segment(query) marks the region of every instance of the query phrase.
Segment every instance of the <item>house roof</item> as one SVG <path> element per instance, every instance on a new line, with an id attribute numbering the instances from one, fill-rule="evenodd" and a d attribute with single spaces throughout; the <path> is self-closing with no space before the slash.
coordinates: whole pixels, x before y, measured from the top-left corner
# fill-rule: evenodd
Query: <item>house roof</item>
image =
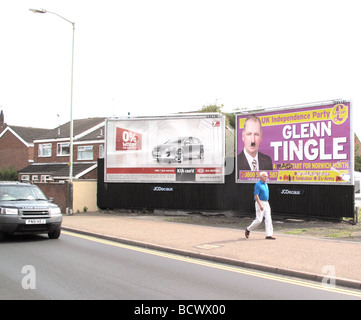
<path id="1" fill-rule="evenodd" d="M 17 126 L 15 126 L 9 125 L 11 126 L 7 126 L 0 134 L 0 137 L 8 131 L 12 132 L 12 133 L 20 139 L 23 143 L 28 145 L 33 143 L 34 140 L 42 136 L 47 133 L 50 129 L 38 128 Z"/>
<path id="2" fill-rule="evenodd" d="M 35 174 L 50 175 L 54 178 L 61 179 L 69 177 L 69 165 L 66 163 L 53 163 L 41 164 L 35 163 L 28 166 L 18 171 L 19 174 Z M 94 163 L 73 163 L 73 175 L 75 178 L 79 178 L 88 172 L 96 168 L 98 164 Z"/>
<path id="3" fill-rule="evenodd" d="M 5 132 L 10 131 L 20 139 L 23 143 L 27 145 L 32 144 L 37 140 L 42 140 L 69 139 L 70 133 L 70 121 L 58 127 L 53 129 L 49 129 L 28 127 L 16 126 L 8 125 L 0 134 L 0 138 Z M 104 140 L 104 126 L 106 118 L 102 117 L 98 117 L 96 118 L 90 118 L 75 120 L 73 122 L 74 126 L 73 127 L 74 140 L 84 141 L 87 140 Z"/>
<path id="4" fill-rule="evenodd" d="M 86 135 L 90 135 L 93 131 L 92 140 L 104 139 L 104 133 L 101 137 L 100 130 L 97 128 L 103 127 L 106 118 L 102 118 L 98 117 L 99 118 L 91 118 L 75 120 L 73 122 L 73 129 L 74 139 L 79 139 Z M 37 138 L 36 140 L 43 140 L 64 139 L 69 138 L 70 134 L 70 121 L 56 128 L 49 130 L 43 135 Z"/>

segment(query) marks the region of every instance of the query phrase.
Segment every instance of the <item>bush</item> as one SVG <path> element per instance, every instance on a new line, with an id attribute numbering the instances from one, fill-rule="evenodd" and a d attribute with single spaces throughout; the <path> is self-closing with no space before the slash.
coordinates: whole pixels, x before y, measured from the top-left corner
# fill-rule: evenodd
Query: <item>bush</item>
<path id="1" fill-rule="evenodd" d="M 18 179 L 18 173 L 13 166 L 9 168 L 2 168 L 0 171 L 0 181 L 17 181 Z"/>

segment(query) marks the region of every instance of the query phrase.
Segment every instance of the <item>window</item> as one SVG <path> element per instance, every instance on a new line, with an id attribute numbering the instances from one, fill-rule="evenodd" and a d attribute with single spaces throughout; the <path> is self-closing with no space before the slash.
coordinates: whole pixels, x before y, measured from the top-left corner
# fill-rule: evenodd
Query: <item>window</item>
<path id="1" fill-rule="evenodd" d="M 49 181 L 51 181 L 52 183 L 53 179 L 50 175 L 41 175 L 41 181 L 39 182 L 45 183 Z"/>
<path id="2" fill-rule="evenodd" d="M 57 146 L 57 156 L 65 156 L 70 155 L 70 143 L 58 143 Z"/>
<path id="3" fill-rule="evenodd" d="M 32 181 L 35 182 L 39 181 L 39 179 L 38 175 L 33 175 L 32 177 Z"/>
<path id="4" fill-rule="evenodd" d="M 78 146 L 78 160 L 93 160 L 93 146 Z"/>
<path id="5" fill-rule="evenodd" d="M 30 181 L 30 176 L 28 175 L 22 175 L 21 177 L 21 181 Z"/>
<path id="6" fill-rule="evenodd" d="M 50 143 L 46 143 L 48 144 L 39 144 L 38 149 L 38 156 L 41 157 L 51 157 L 52 153 L 52 144 Z"/>

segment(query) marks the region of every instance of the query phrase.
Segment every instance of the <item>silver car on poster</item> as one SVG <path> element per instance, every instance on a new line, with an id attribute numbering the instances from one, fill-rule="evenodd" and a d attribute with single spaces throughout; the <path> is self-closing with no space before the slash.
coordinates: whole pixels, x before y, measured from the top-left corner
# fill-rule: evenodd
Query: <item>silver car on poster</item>
<path id="1" fill-rule="evenodd" d="M 200 140 L 196 137 L 188 136 L 183 137 L 179 137 L 173 138 L 169 140 L 163 144 L 155 146 L 152 151 L 152 157 L 158 161 L 175 161 L 181 163 L 186 159 L 192 159 L 196 158 L 199 159 L 204 159 L 204 147 Z"/>

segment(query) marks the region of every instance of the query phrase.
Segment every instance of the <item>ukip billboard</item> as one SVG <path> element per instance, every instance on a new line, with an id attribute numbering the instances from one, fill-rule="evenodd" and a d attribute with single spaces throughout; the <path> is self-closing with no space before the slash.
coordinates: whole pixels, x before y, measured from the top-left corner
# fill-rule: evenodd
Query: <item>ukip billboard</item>
<path id="1" fill-rule="evenodd" d="M 320 104 L 315 104 L 245 113 L 236 115 L 236 182 L 254 182 L 258 180 L 260 171 L 268 172 L 269 182 L 279 183 L 320 184 L 337 184 L 348 185 L 353 184 L 353 150 L 352 109 L 350 101 L 337 101 Z"/>

